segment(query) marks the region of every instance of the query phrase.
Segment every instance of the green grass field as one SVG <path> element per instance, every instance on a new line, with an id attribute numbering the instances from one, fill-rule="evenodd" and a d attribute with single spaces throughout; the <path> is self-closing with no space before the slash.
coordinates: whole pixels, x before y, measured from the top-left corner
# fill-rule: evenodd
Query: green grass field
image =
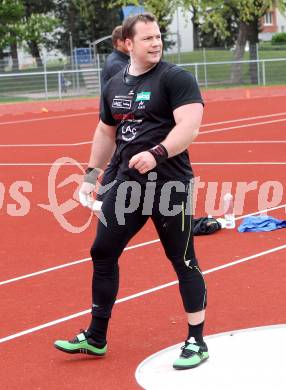
<path id="1" fill-rule="evenodd" d="M 21 102 L 27 101 L 31 101 L 31 99 L 18 97 L 12 98 L 14 97 L 4 96 L 0 96 L 0 104 L 6 103 Z"/>

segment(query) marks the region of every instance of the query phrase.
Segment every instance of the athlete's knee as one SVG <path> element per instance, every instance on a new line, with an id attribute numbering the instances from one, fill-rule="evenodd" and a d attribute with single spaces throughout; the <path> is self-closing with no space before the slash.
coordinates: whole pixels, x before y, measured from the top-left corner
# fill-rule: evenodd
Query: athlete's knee
<path id="1" fill-rule="evenodd" d="M 98 277 L 103 278 L 111 278 L 109 279 L 117 278 L 119 273 L 119 268 L 117 259 L 103 259 L 95 258 L 97 259 L 93 259 L 93 263 L 94 275 L 95 275 L 97 279 Z"/>
<path id="2" fill-rule="evenodd" d="M 175 255 L 167 255 L 168 259 L 170 260 L 175 271 L 179 279 L 182 278 L 186 275 L 188 276 L 193 268 L 198 266 L 198 262 L 195 256 L 187 260 L 186 259 L 185 260 L 183 255 L 173 256 Z"/>
<path id="3" fill-rule="evenodd" d="M 199 311 L 205 309 L 207 302 L 207 291 L 205 281 L 203 275 L 201 271 L 197 265 L 194 266 L 186 267 L 188 269 L 183 272 L 178 272 L 179 287 L 183 302 L 184 306 L 186 312 L 191 313 Z"/>
<path id="4" fill-rule="evenodd" d="M 107 244 L 103 242 L 100 240 L 96 239 L 92 246 L 90 250 L 90 252 L 93 262 L 97 260 L 98 259 L 111 259 L 115 257 L 116 258 L 117 257 L 112 245 Z"/>
<path id="5" fill-rule="evenodd" d="M 90 252 L 91 254 L 93 265 L 94 271 L 97 276 L 104 277 L 115 277 L 118 273 L 118 259 L 117 257 L 112 255 L 113 254 L 109 251 L 105 249 L 105 246 L 101 248 L 100 246 L 96 244 L 96 241 L 91 248 Z"/>

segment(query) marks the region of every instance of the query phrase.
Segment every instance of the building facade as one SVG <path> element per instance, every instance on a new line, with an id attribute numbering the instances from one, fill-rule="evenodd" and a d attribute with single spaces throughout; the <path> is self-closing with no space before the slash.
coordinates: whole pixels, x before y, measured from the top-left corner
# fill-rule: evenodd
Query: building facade
<path id="1" fill-rule="evenodd" d="M 192 17 L 191 13 L 184 14 L 182 7 L 178 7 L 175 13 L 174 13 L 172 21 L 168 28 L 168 31 L 171 37 L 175 44 L 168 52 L 168 53 L 187 52 L 193 51 L 193 26 L 191 18 Z"/>
<path id="2" fill-rule="evenodd" d="M 262 21 L 262 30 L 260 34 L 259 35 L 259 39 L 263 41 L 270 41 L 272 37 L 275 33 L 286 32 L 286 15 L 281 14 L 279 10 L 275 7 L 274 7 L 272 11 L 267 12 Z"/>

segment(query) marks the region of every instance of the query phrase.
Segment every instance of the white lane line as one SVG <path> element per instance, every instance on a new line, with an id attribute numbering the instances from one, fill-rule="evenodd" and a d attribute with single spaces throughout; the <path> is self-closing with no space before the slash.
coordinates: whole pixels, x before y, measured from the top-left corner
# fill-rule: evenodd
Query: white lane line
<path id="1" fill-rule="evenodd" d="M 77 117 L 89 115 L 95 115 L 99 114 L 99 111 L 90 111 L 92 112 L 79 113 L 54 116 L 49 116 L 49 117 L 25 119 L 16 121 L 12 121 L 0 122 L 0 125 L 4 125 L 25 123 L 42 121 L 46 120 L 63 119 L 74 117 Z M 286 115 L 286 111 L 281 113 L 269 114 L 260 116 L 248 117 L 243 118 L 239 118 L 231 120 L 218 122 L 204 124 L 200 127 L 206 127 L 224 124 L 229 123 L 244 121 L 260 119 L 265 118 L 281 116 Z M 39 108 L 39 112 L 40 114 L 40 110 Z M 44 102 L 43 105 L 44 107 Z"/>
<path id="2" fill-rule="evenodd" d="M 43 144 L 0 144 L 0 148 L 13 148 L 36 147 L 68 147 L 88 145 L 92 144 L 92 141 L 82 141 L 84 142 L 70 143 L 65 143 Z M 204 145 L 213 144 L 281 144 L 286 143 L 286 140 L 258 140 L 244 141 L 246 140 L 241 141 L 237 140 L 238 141 L 196 141 L 191 144 L 192 145 L 200 144 Z"/>
<path id="3" fill-rule="evenodd" d="M 68 316 L 66 316 L 58 319 L 47 323 L 42 324 L 32 328 L 4 337 L 0 339 L 0 344 L 14 339 L 52 326 L 73 319 L 90 313 L 90 309 L 88 309 Z M 281 250 L 286 249 L 286 244 L 252 255 L 242 258 L 220 266 L 212 268 L 203 272 L 204 275 L 214 272 L 245 262 L 276 252 Z M 116 300 L 116 304 L 132 300 L 137 298 L 163 289 L 175 285 L 179 282 L 176 280 L 144 291 Z"/>
<path id="4" fill-rule="evenodd" d="M 282 118 L 284 119 L 271 120 L 273 121 L 255 122 L 253 123 L 236 126 L 234 126 L 222 128 L 211 130 L 204 131 L 200 132 L 199 133 L 198 137 L 201 135 L 218 132 L 227 131 L 231 130 L 236 129 L 254 126 L 258 126 L 260 125 L 276 123 L 281 122 L 286 122 L 286 118 Z"/>
<path id="5" fill-rule="evenodd" d="M 283 208 L 284 208 L 286 212 L 286 204 L 284 204 L 268 209 L 266 209 L 260 210 L 256 212 L 251 213 L 240 216 L 235 218 L 235 220 L 239 220 L 244 218 L 247 217 L 257 215 L 270 213 L 268 212 L 276 210 Z"/>
<path id="6" fill-rule="evenodd" d="M 9 147 L 15 148 L 32 147 L 59 147 L 78 146 L 87 145 L 92 143 L 92 141 L 82 141 L 84 142 L 70 143 L 64 143 L 58 144 L 60 143 L 50 144 L 0 144 L 1 149 L 2 148 Z"/>
<path id="7" fill-rule="evenodd" d="M 45 269 L 28 274 L 23 275 L 18 277 L 13 278 L 0 282 L 0 286 L 8 284 L 25 279 L 40 275 L 53 271 L 57 270 L 76 265 L 89 261 L 92 259 L 89 257 L 79 260 L 78 260 L 60 265 L 46 269 Z"/>
<path id="8" fill-rule="evenodd" d="M 191 162 L 192 166 L 195 165 L 285 165 L 286 163 L 286 162 Z M 24 163 L 0 163 L 0 166 L 31 166 L 37 166 L 41 167 L 52 166 L 63 166 L 63 164 L 61 163 L 26 163 L 22 162 Z M 64 164 L 67 165 L 77 165 L 79 164 L 84 166 L 88 164 L 88 162 L 78 162 L 75 164 L 70 163 L 68 164 Z"/>
<path id="9" fill-rule="evenodd" d="M 201 125 L 201 127 L 206 127 L 218 125 L 230 123 L 237 122 L 252 120 L 274 117 L 286 115 L 286 112 L 281 112 L 283 113 L 279 113 L 264 115 L 261 116 L 247 117 L 237 119 L 229 120 L 225 121 L 217 122 L 206 124 Z"/>
<path id="10" fill-rule="evenodd" d="M 1 144 L 0 147 L 36 147 L 57 147 L 78 146 L 85 145 L 93 143 L 92 141 L 82 141 L 84 142 L 72 143 L 67 143 L 59 144 L 61 143 L 49 144 Z M 242 128 L 244 127 L 257 126 L 261 124 L 267 124 L 279 122 L 286 121 L 286 118 L 276 120 L 264 122 L 257 122 L 249 124 L 235 126 L 217 129 L 205 131 L 200 132 L 199 135 L 210 133 Z M 249 120 L 252 119 L 268 117 L 286 114 L 285 112 L 280 114 L 275 114 L 263 116 L 256 117 L 244 118 L 239 119 L 230 121 L 219 122 L 207 124 L 202 125 L 201 127 L 212 126 L 219 124 L 236 122 Z M 205 143 L 258 143 L 277 143 L 286 142 L 285 140 L 281 141 L 211 141 Z M 40 120 L 49 119 L 64 118 L 71 117 L 68 115 L 61 116 L 35 119 L 33 120 L 25 120 L 21 122 L 39 121 Z M 4 122 L 0 124 L 14 124 L 19 122 Z M 204 142 L 197 141 L 192 144 L 203 144 Z M 70 116 L 80 116 L 84 114 L 74 114 Z M 85 113 L 85 115 L 90 115 L 95 113 Z"/>
<path id="11" fill-rule="evenodd" d="M 57 266 L 35 272 L 17 277 L 13 278 L 0 282 L 0 286 L 28 278 L 36 276 L 53 271 L 80 264 L 91 260 L 90 256 L 86 258 L 67 263 Z M 153 240 L 141 243 L 135 245 L 129 246 L 124 249 L 124 251 L 126 251 L 134 249 L 152 244 L 156 243 L 160 241 L 159 239 L 154 239 L 156 240 Z"/>
<path id="12" fill-rule="evenodd" d="M 82 165 L 86 165 L 89 163 L 85 162 L 77 162 L 73 164 L 70 162 L 66 164 L 49 162 L 47 164 L 46 162 L 42 163 L 26 163 L 22 162 L 24 163 L 0 163 L 0 166 L 37 166 L 41 167 L 52 166 L 61 166 L 65 165 L 67 166 L 71 165 L 75 165 L 77 166 L 78 164 Z"/>
<path id="13" fill-rule="evenodd" d="M 0 122 L 0 125 L 20 124 L 23 123 L 36 122 L 45 120 L 64 119 L 73 117 L 77 117 L 91 115 L 95 115 L 99 114 L 99 111 L 95 111 L 93 112 L 79 113 L 75 114 L 65 115 L 52 116 L 41 118 L 28 119 L 24 120 L 14 121 Z"/>
<path id="14" fill-rule="evenodd" d="M 57 266 L 45 269 L 28 274 L 13 278 L 0 282 L 0 286 L 4 285 L 21 280 L 32 277 L 47 273 L 53 271 L 80 264 L 91 260 L 91 258 L 90 257 L 82 259 L 78 260 L 77 260 Z M 283 204 L 278 206 L 267 209 L 260 210 L 256 212 L 246 214 L 235 218 L 235 220 L 239 220 L 249 216 L 262 214 L 264 213 L 268 213 L 272 211 L 284 208 L 286 209 L 286 204 Z M 127 247 L 123 250 L 125 251 L 134 249 L 148 245 L 160 242 L 159 238 L 153 240 L 149 241 L 130 246 Z"/>
<path id="15" fill-rule="evenodd" d="M 195 165 L 286 165 L 286 162 L 191 162 L 192 166 Z"/>
<path id="16" fill-rule="evenodd" d="M 202 145 L 209 144 L 281 144 L 286 143 L 286 140 L 260 140 L 242 141 L 238 140 L 236 141 L 198 141 L 192 142 L 191 146 L 195 144 L 204 144 Z"/>

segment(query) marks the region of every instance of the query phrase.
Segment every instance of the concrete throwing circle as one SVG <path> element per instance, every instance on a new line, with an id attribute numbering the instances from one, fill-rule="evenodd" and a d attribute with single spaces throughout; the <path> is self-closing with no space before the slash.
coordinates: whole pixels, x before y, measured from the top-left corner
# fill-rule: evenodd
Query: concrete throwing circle
<path id="1" fill-rule="evenodd" d="M 285 364 L 286 338 L 286 324 L 280 325 L 253 328 L 212 335 L 205 338 L 209 349 L 210 358 L 200 366 L 193 369 L 176 371 L 172 367 L 172 363 L 178 356 L 182 343 L 167 348 L 145 359 L 137 368 L 135 376 L 138 383 L 144 390 L 189 390 L 193 389 L 210 390 L 267 390 L 271 389 L 280 390 L 286 390 L 286 368 Z"/>

